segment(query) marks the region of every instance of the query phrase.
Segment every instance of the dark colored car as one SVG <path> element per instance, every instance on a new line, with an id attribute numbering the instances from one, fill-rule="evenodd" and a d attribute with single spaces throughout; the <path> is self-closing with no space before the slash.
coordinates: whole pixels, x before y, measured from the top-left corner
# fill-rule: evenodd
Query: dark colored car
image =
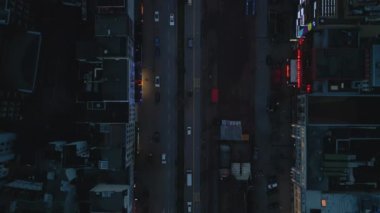
<path id="1" fill-rule="evenodd" d="M 160 102 L 160 93 L 159 92 L 155 92 L 155 102 L 158 103 Z"/>
<path id="2" fill-rule="evenodd" d="M 270 194 L 274 193 L 278 191 L 278 184 L 277 177 L 275 176 L 270 176 L 269 178 L 268 176 L 267 183 L 267 193 Z"/>
<path id="3" fill-rule="evenodd" d="M 192 38 L 188 38 L 187 40 L 187 44 L 188 48 L 192 48 L 193 46 L 193 39 Z"/>
<path id="4" fill-rule="evenodd" d="M 160 142 L 160 133 L 157 131 L 155 131 L 153 135 L 153 141 L 157 143 Z"/>
<path id="5" fill-rule="evenodd" d="M 160 39 L 157 35 L 154 39 L 154 43 L 155 47 L 159 47 L 160 45 Z"/>
<path id="6" fill-rule="evenodd" d="M 159 56 L 160 54 L 160 39 L 157 35 L 154 39 L 155 53 L 156 56 Z"/>
<path id="7" fill-rule="evenodd" d="M 276 95 L 272 95 L 267 98 L 267 103 L 266 110 L 269 112 L 275 112 L 277 109 L 280 103 L 277 96 Z"/>

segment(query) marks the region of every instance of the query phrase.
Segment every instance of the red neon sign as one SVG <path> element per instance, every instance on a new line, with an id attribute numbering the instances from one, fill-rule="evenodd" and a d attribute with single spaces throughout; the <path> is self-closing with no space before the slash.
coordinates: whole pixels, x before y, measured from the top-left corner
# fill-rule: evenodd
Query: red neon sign
<path id="1" fill-rule="evenodd" d="M 307 93 L 311 93 L 311 84 L 307 84 L 306 87 L 306 91 Z"/>
<path id="2" fill-rule="evenodd" d="M 301 68 L 301 50 L 299 49 L 297 49 L 297 65 L 296 63 L 297 67 L 297 88 L 300 88 L 302 83 L 301 80 L 302 73 L 300 72 L 302 71 Z"/>
<path id="3" fill-rule="evenodd" d="M 289 79 L 290 77 L 290 65 L 288 64 L 286 64 L 286 78 Z"/>

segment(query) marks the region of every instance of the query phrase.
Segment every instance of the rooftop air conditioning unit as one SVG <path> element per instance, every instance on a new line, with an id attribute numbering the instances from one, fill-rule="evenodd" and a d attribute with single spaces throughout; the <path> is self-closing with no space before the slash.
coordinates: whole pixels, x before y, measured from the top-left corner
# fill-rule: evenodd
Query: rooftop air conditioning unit
<path id="1" fill-rule="evenodd" d="M 109 162 L 106 160 L 99 160 L 98 167 L 100 170 L 108 170 L 109 168 Z"/>

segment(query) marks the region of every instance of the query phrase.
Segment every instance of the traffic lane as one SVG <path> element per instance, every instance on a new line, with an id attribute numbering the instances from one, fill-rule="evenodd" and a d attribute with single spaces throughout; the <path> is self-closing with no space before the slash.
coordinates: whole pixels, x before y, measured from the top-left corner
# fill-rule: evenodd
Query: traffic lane
<path id="1" fill-rule="evenodd" d="M 154 11 L 153 5 L 148 2 L 145 2 L 143 8 L 144 6 L 143 22 L 142 27 L 142 41 L 143 43 L 142 48 L 142 52 L 143 66 L 149 67 L 152 68 L 154 64 L 154 59 L 155 59 L 154 55 L 154 51 L 152 51 L 154 48 L 154 41 L 153 37 L 156 23 L 154 23 L 153 15 Z"/>
<path id="2" fill-rule="evenodd" d="M 169 66 L 163 66 L 166 72 L 162 72 L 163 83 L 162 90 L 162 101 L 161 111 L 160 128 L 162 132 L 162 146 L 163 152 L 167 153 L 167 164 L 165 170 L 166 179 L 165 190 L 162 190 L 165 192 L 165 196 L 161 197 L 164 199 L 161 203 L 165 203 L 167 209 L 173 209 L 174 211 L 175 205 L 176 194 L 175 187 L 176 168 L 175 163 L 177 154 L 176 137 L 177 139 L 176 132 L 177 125 L 176 123 L 177 119 L 175 99 L 176 90 L 175 77 L 174 79 L 173 67 Z"/>
<path id="3" fill-rule="evenodd" d="M 176 167 L 175 163 L 177 154 L 177 137 L 176 133 L 177 123 L 176 96 L 177 86 L 176 79 L 177 81 L 176 68 L 176 33 L 175 35 L 176 26 L 169 26 L 169 14 L 173 12 L 170 8 L 170 6 L 165 5 L 161 5 L 162 7 L 160 28 L 161 48 L 161 59 L 160 70 L 162 81 L 162 101 L 163 99 L 161 114 L 162 115 L 161 122 L 161 128 L 163 132 L 162 136 L 164 142 L 162 147 L 167 154 L 168 158 L 167 166 L 165 170 L 166 177 L 166 181 L 163 198 L 166 198 L 162 201 L 165 205 L 166 212 L 175 212 L 176 194 L 175 183 L 176 185 Z"/>
<path id="4" fill-rule="evenodd" d="M 256 9 L 257 7 L 255 18 L 255 22 L 254 24 L 256 31 L 255 33 L 257 37 L 267 37 L 268 35 L 268 4 L 267 0 L 256 0 Z"/>
<path id="5" fill-rule="evenodd" d="M 201 5 L 201 1 L 197 0 L 193 0 L 193 5 L 192 3 L 191 9 L 193 13 L 192 20 L 192 34 L 191 39 L 193 40 L 193 44 L 191 49 L 192 53 L 193 78 L 198 82 L 194 85 L 194 107 L 193 111 L 194 115 L 193 126 L 194 128 L 193 133 L 194 141 L 193 150 L 194 154 L 193 156 L 194 160 L 193 171 L 193 189 L 194 193 L 193 212 L 201 212 L 201 206 L 200 191 L 201 152 L 200 146 L 201 144 L 201 106 L 201 97 L 200 88 L 202 84 L 201 80 L 201 63 L 200 40 L 200 31 Z"/>
<path id="6" fill-rule="evenodd" d="M 256 70 L 260 70 L 260 72 L 255 72 L 255 102 L 255 116 L 254 121 L 256 129 L 255 132 L 255 140 L 260 149 L 259 158 L 256 163 L 259 170 L 263 170 L 263 176 L 256 177 L 256 187 L 257 189 L 254 193 L 254 197 L 255 211 L 263 212 L 267 211 L 267 206 L 269 197 L 267 195 L 267 182 L 266 177 L 273 174 L 273 166 L 270 158 L 271 154 L 271 147 L 270 138 L 271 130 L 269 118 L 266 111 L 266 103 L 270 88 L 269 83 L 270 76 L 268 67 L 266 66 L 265 57 L 270 52 L 270 46 L 267 38 L 267 2 L 263 0 L 261 1 L 257 1 L 257 10 L 255 22 L 255 45 L 254 49 L 256 65 Z"/>

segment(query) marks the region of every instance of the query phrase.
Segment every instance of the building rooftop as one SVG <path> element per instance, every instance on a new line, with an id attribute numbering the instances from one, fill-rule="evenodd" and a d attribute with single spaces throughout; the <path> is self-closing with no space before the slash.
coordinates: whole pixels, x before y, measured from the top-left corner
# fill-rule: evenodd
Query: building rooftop
<path id="1" fill-rule="evenodd" d="M 360 125 L 358 124 L 367 125 L 374 125 L 380 123 L 380 113 L 377 112 L 380 107 L 379 96 L 372 95 L 350 96 L 340 96 L 336 95 L 334 96 L 308 96 L 308 122 L 311 124 L 337 124 L 342 125 L 351 124 Z"/>
<path id="2" fill-rule="evenodd" d="M 78 95 L 78 99 L 81 101 L 125 101 L 129 100 L 128 95 L 128 82 L 129 84 L 128 76 L 128 60 L 116 60 L 106 59 L 102 61 L 102 65 L 90 63 L 82 62 L 79 63 L 80 75 L 80 80 L 79 84 L 82 89 Z"/>
<path id="3" fill-rule="evenodd" d="M 373 45 L 372 48 L 372 53 L 371 70 L 371 77 L 370 81 L 371 81 L 373 86 L 378 87 L 380 87 L 380 45 Z"/>
<path id="4" fill-rule="evenodd" d="M 331 48 L 327 49 L 323 48 L 322 49 L 314 48 L 312 51 L 312 66 L 313 78 L 317 80 L 364 80 L 364 59 L 365 54 L 363 49 L 355 48 Z"/>
<path id="5" fill-rule="evenodd" d="M 251 165 L 248 161 L 248 163 L 232 163 L 231 166 L 231 172 L 235 179 L 243 181 L 247 181 L 251 175 Z"/>
<path id="6" fill-rule="evenodd" d="M 89 102 L 85 103 L 76 103 L 76 110 L 78 122 L 88 122 L 109 123 L 124 123 L 128 122 L 129 116 L 129 102 Z"/>
<path id="7" fill-rule="evenodd" d="M 35 182 L 22 180 L 15 180 L 5 185 L 8 187 L 19 189 L 29 190 L 34 191 L 42 191 L 43 183 L 39 182 Z"/>
<path id="8" fill-rule="evenodd" d="M 121 184 L 106 184 L 102 183 L 97 185 L 90 190 L 92 192 L 122 192 L 129 189 L 129 185 Z"/>
<path id="9" fill-rule="evenodd" d="M 222 120 L 222 122 L 220 126 L 220 140 L 237 141 L 243 140 L 242 139 L 242 126 L 240 121 L 236 121 Z"/>
<path id="10" fill-rule="evenodd" d="M 84 59 L 107 58 L 127 58 L 127 41 L 126 37 L 96 37 L 95 39 L 87 41 L 82 41 L 77 43 L 76 49 L 77 59 Z"/>
<path id="11" fill-rule="evenodd" d="M 30 93 L 34 90 L 38 67 L 40 51 L 41 41 L 41 34 L 36 32 L 29 31 L 25 33 L 15 33 L 9 37 L 9 35 L 5 37 L 4 31 L 0 31 L 0 45 L 1 49 L 0 62 L 0 82 L 3 87 Z"/>
<path id="12" fill-rule="evenodd" d="M 119 16 L 114 15 L 110 16 L 104 16 L 96 16 L 95 19 L 95 36 L 125 36 L 129 34 L 129 20 L 127 16 L 123 15 L 117 15 Z"/>
<path id="13" fill-rule="evenodd" d="M 106 80 L 102 84 L 102 91 L 104 99 L 102 100 L 123 100 L 128 101 L 128 88 L 129 82 L 128 77 L 129 79 L 128 70 L 128 60 L 103 60 L 103 78 Z"/>
<path id="14" fill-rule="evenodd" d="M 126 0 L 96 0 L 96 5 L 99 7 L 125 7 L 126 3 Z"/>
<path id="15" fill-rule="evenodd" d="M 309 126 L 307 130 L 307 190 L 336 191 L 380 191 L 378 184 L 380 181 L 380 172 L 378 167 L 380 144 L 380 134 L 379 130 L 337 127 L 323 127 Z"/>
<path id="16" fill-rule="evenodd" d="M 374 211 L 374 209 L 379 209 L 380 205 L 380 194 L 359 193 L 361 194 L 349 193 L 351 194 L 346 193 L 342 194 L 336 193 L 325 193 L 318 191 L 307 191 L 306 196 L 306 212 L 332 213 L 345 213 L 368 212 L 372 212 L 377 213 L 380 211 Z"/>

